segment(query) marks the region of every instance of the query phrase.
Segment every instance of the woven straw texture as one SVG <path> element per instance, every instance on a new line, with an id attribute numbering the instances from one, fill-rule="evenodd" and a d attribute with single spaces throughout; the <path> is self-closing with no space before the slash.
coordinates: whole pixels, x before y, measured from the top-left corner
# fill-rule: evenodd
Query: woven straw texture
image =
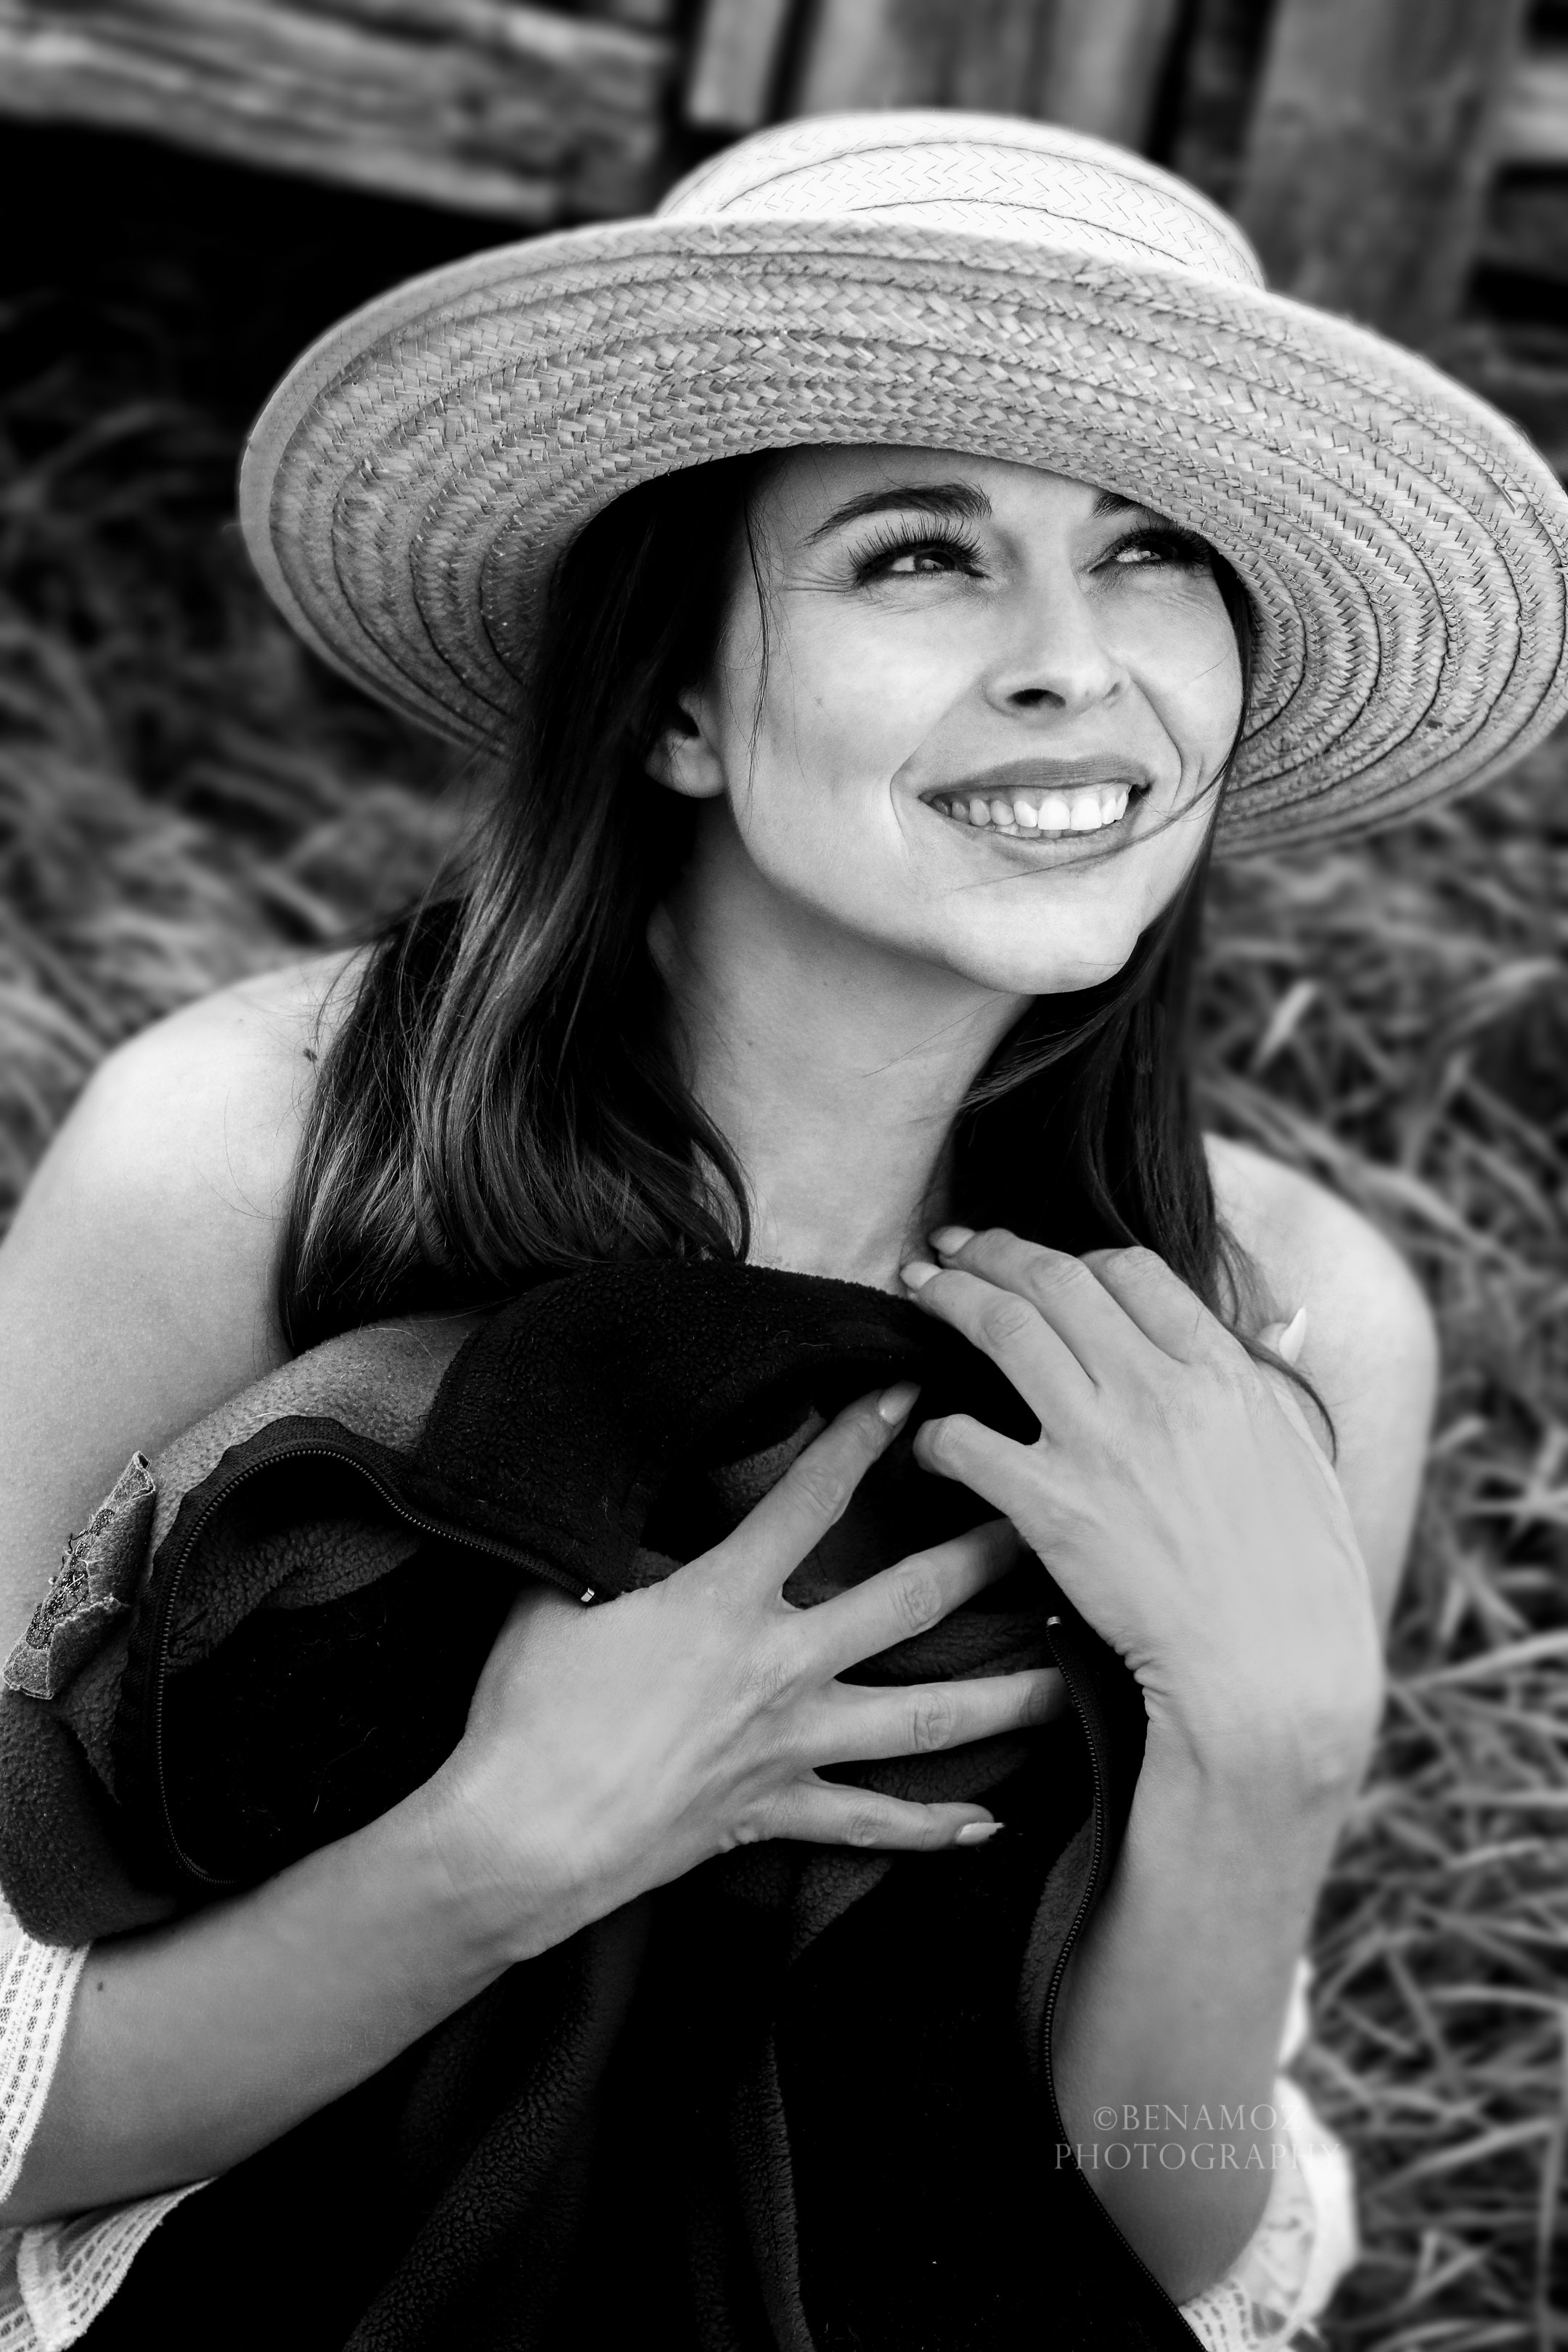
<path id="1" fill-rule="evenodd" d="M 575 231 L 479 255 L 397 289 L 342 323 L 300 360 L 257 423 L 241 478 L 247 541 L 272 595 L 306 640 L 370 692 L 422 724 L 476 746 L 504 736 L 541 596 L 558 552 L 609 499 L 651 476 L 736 453 L 817 443 L 942 447 L 1047 467 L 1138 499 L 1205 535 L 1251 591 L 1261 635 L 1249 728 L 1234 769 L 1216 845 L 1231 854 L 1367 829 L 1487 778 L 1533 745 L 1568 706 L 1564 657 L 1568 499 L 1530 446 L 1497 414 L 1414 356 L 1349 323 L 1270 294 L 1235 226 L 1182 183 L 1119 150 L 1037 124 L 973 116 L 889 113 L 788 124 L 731 149 L 681 184 L 655 219 Z"/>

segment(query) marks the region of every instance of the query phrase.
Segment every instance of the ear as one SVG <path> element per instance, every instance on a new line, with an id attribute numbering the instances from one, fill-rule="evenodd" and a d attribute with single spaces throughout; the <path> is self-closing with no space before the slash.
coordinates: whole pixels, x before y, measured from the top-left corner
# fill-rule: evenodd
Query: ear
<path id="1" fill-rule="evenodd" d="M 720 755 L 710 736 L 701 698 L 694 693 L 677 705 L 672 723 L 658 735 L 647 758 L 645 770 L 650 777 L 684 796 L 695 799 L 719 798 L 725 792 L 727 780 Z"/>

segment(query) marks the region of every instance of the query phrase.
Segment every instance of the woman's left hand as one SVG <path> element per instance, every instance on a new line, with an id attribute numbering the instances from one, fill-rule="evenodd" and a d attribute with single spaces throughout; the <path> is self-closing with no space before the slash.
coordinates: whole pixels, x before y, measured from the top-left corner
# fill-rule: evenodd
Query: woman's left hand
<path id="1" fill-rule="evenodd" d="M 996 1362 L 1042 1424 L 1035 1444 L 1015 1443 L 963 1414 L 927 1423 L 918 1433 L 916 1455 L 925 1468 L 964 1484 L 1008 1517 L 1085 1618 L 1140 1678 L 1152 1733 L 1171 1733 L 1205 1765 L 1273 1759 L 1300 1778 L 1301 1792 L 1342 1792 L 1360 1780 L 1382 1706 L 1382 1657 L 1368 1577 L 1340 1486 L 1284 1381 L 1262 1370 L 1160 1258 L 1142 1247 L 1100 1251 L 1079 1260 L 996 1230 L 972 1235 L 949 1228 L 932 1240 L 941 1265 L 906 1267 L 905 1278 L 922 1307 L 955 1328 Z"/>

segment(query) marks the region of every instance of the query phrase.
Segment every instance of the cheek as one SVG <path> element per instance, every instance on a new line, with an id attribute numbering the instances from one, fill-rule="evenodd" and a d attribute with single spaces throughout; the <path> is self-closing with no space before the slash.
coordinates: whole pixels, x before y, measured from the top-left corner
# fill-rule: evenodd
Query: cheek
<path id="1" fill-rule="evenodd" d="M 1132 616 L 1119 650 L 1180 756 L 1184 777 L 1211 774 L 1228 755 L 1240 721 L 1242 700 L 1241 664 L 1234 632 L 1215 591 L 1212 601 L 1187 600 Z"/>
<path id="2" fill-rule="evenodd" d="M 892 813 L 888 783 L 931 731 L 958 689 L 952 676 L 953 647 L 925 629 L 878 630 L 851 610 L 832 609 L 804 625 L 770 626 L 765 680 L 754 670 L 743 727 L 731 732 L 750 779 L 750 812 L 736 804 L 742 830 L 757 827 L 773 835 L 809 808 L 818 818 L 828 804 L 839 824 L 880 820 Z M 752 720 L 759 681 L 763 688 L 753 757 Z"/>

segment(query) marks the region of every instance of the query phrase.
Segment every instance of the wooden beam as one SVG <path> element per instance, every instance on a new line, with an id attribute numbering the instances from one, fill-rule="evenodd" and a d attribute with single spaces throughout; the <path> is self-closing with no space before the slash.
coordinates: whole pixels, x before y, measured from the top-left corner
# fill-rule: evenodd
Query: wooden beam
<path id="1" fill-rule="evenodd" d="M 1505 90 L 1500 112 L 1496 142 L 1498 162 L 1512 165 L 1562 168 L 1568 163 L 1568 56 L 1543 53 L 1521 58 Z"/>
<path id="2" fill-rule="evenodd" d="M 742 131 L 757 128 L 771 118 L 793 12 L 793 0 L 708 0 L 697 31 L 688 76 L 684 111 L 689 123 L 706 130 Z"/>
<path id="3" fill-rule="evenodd" d="M 1269 21 L 1269 0 L 1194 0 L 1185 39 L 1178 108 L 1179 122 L 1171 160 L 1176 172 L 1227 209 L 1233 205 L 1247 143 L 1248 122 L 1265 56 Z"/>
<path id="4" fill-rule="evenodd" d="M 1023 115 L 1037 111 L 1042 68 L 1041 49 L 1048 26 L 1052 0 L 818 0 L 806 26 L 801 65 L 789 111 L 805 114 L 882 106 L 951 106 Z"/>
<path id="5" fill-rule="evenodd" d="M 150 134 L 246 163 L 530 223 L 636 210 L 647 200 L 658 158 L 662 96 L 671 58 L 668 44 L 616 27 L 480 0 L 462 0 L 473 33 L 486 16 L 497 39 L 401 38 L 342 15 L 251 0 L 80 0 L 67 8 L 25 0 L 0 0 L 0 112 Z"/>
<path id="6" fill-rule="evenodd" d="M 1442 331 L 1456 311 L 1479 234 L 1481 210 L 1522 18 L 1522 0 L 1279 0 L 1249 139 L 1237 210 L 1276 289 L 1356 317 L 1406 342 L 1422 345 Z"/>
<path id="7" fill-rule="evenodd" d="M 1045 118 L 1135 149 L 1143 148 L 1181 13 L 1180 0 L 1054 0 L 1047 29 L 1036 101 L 1031 110 Z"/>
<path id="8" fill-rule="evenodd" d="M 787 111 L 805 116 L 850 109 L 941 104 L 952 12 L 938 0 L 817 0 L 805 34 L 801 67 Z"/>

